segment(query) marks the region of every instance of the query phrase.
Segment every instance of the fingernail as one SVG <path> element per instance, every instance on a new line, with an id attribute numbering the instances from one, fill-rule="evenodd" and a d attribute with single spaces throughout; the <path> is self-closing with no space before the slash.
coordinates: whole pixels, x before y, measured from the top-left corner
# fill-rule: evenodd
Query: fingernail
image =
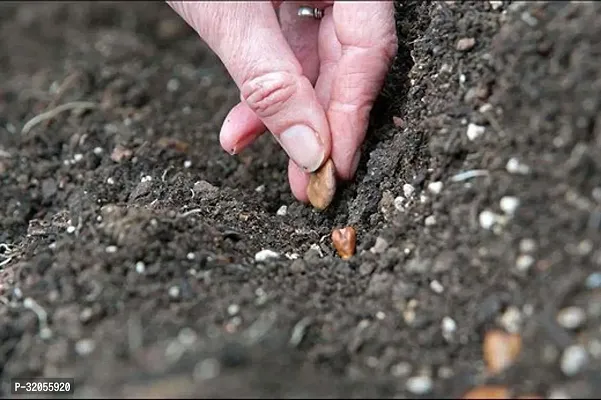
<path id="1" fill-rule="evenodd" d="M 359 149 L 355 154 L 355 155 L 352 162 L 350 172 L 350 178 L 353 178 L 358 168 L 359 163 L 361 158 L 361 152 Z"/>
<path id="2" fill-rule="evenodd" d="M 280 135 L 279 140 L 280 144 L 294 162 L 302 168 L 309 172 L 313 172 L 319 168 L 323 162 L 325 155 L 324 149 L 320 140 L 316 132 L 307 126 L 301 125 L 296 125 L 289 128 Z"/>

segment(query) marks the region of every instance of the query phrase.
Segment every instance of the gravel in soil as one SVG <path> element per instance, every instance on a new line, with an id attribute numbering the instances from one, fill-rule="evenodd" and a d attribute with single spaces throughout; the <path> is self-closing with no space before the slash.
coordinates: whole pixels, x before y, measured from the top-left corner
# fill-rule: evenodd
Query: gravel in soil
<path id="1" fill-rule="evenodd" d="M 340 187 L 332 205 L 322 213 L 294 201 L 287 184 L 285 155 L 267 134 L 236 158 L 219 149 L 219 125 L 239 95 L 220 62 L 164 3 L 110 2 L 77 3 L 2 3 L 0 33 L 0 366 L 5 396 L 9 378 L 37 376 L 75 377 L 76 396 L 242 397 L 460 397 L 473 389 L 491 396 L 594 397 L 600 393 L 601 323 L 601 163 L 601 4 L 595 2 L 405 1 L 395 4 L 400 51 L 376 107 L 356 180 Z M 342 261 L 331 244 L 332 229 L 352 226 L 357 233 L 355 256 Z"/>

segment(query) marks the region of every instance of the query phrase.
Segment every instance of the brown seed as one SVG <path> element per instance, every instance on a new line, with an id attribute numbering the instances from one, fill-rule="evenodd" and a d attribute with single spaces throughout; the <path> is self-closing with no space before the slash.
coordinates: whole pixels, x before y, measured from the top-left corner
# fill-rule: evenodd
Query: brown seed
<path id="1" fill-rule="evenodd" d="M 356 232 L 354 228 L 350 226 L 347 227 L 333 230 L 331 237 L 334 246 L 338 254 L 343 260 L 347 260 L 353 256 L 355 252 L 356 244 Z"/>
<path id="2" fill-rule="evenodd" d="M 482 386 L 474 388 L 465 394 L 462 399 L 510 399 L 510 394 L 508 389 L 502 386 L 490 385 L 492 386 Z"/>
<path id="3" fill-rule="evenodd" d="M 509 334 L 499 330 L 494 330 L 487 333 L 484 339 L 483 348 L 483 356 L 488 368 L 489 373 L 496 374 L 502 371 L 512 365 L 519 354 L 521 349 L 521 337 L 516 334 Z"/>
<path id="4" fill-rule="evenodd" d="M 310 176 L 310 180 L 306 192 L 310 202 L 316 209 L 323 210 L 328 207 L 333 199 L 336 189 L 336 183 L 335 168 L 332 160 L 328 159 L 324 165 Z"/>
<path id="5" fill-rule="evenodd" d="M 163 137 L 158 140 L 157 144 L 160 148 L 167 149 L 173 149 L 180 153 L 187 153 L 189 146 L 189 144 L 176 138 L 167 137 Z"/>

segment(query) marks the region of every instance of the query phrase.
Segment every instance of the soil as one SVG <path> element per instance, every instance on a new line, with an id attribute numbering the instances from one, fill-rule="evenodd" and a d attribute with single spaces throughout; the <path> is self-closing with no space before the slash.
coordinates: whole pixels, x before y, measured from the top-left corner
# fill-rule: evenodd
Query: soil
<path id="1" fill-rule="evenodd" d="M 321 213 L 295 201 L 288 187 L 285 155 L 267 134 L 237 157 L 220 149 L 218 134 L 221 122 L 239 94 L 220 62 L 185 24 L 162 2 L 1 3 L 0 8 L 0 312 L 2 396 L 8 396 L 11 377 L 73 377 L 76 397 L 302 397 L 455 398 L 480 385 L 502 385 L 513 394 L 554 398 L 593 397 L 601 393 L 601 157 L 601 2 L 439 2 L 405 1 L 395 4 L 400 50 L 376 106 L 356 179 L 340 189 L 331 208 Z M 521 335 L 521 352 L 511 366 L 497 374 L 487 372 L 483 340 L 492 329 Z M 357 230 L 357 254 L 349 260 L 340 259 L 329 240 L 332 229 L 351 225 Z M 267 248 L 280 257 L 256 262 L 255 254 Z M 26 122 L 67 103 L 49 118 Z"/>

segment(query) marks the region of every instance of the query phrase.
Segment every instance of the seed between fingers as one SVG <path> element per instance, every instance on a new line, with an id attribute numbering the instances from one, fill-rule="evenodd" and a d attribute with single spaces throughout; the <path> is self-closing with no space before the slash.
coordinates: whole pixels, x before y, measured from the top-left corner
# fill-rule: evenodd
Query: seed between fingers
<path id="1" fill-rule="evenodd" d="M 307 190 L 307 195 L 310 202 L 316 209 L 323 210 L 329 206 L 333 199 L 336 189 L 336 177 L 334 164 L 332 160 L 328 158 L 328 161 L 317 171 L 311 174 Z"/>

